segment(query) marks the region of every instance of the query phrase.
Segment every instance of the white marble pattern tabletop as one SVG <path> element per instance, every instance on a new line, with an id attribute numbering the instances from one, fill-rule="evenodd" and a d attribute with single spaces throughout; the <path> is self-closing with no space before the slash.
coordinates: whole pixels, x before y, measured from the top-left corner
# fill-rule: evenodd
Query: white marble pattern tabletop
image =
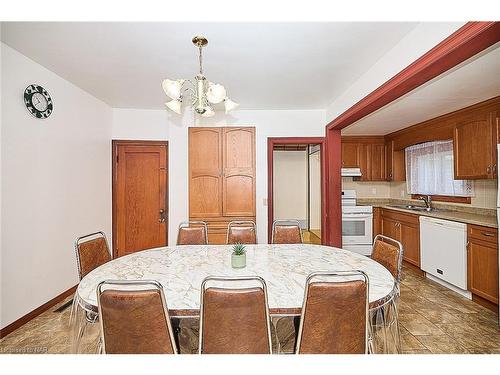
<path id="1" fill-rule="evenodd" d="M 342 249 L 324 246 L 304 244 L 294 245 L 263 245 L 246 245 L 247 266 L 237 270 L 231 267 L 231 245 L 206 245 L 165 247 L 142 251 L 115 259 L 95 269 L 82 279 L 77 290 L 80 303 L 93 310 L 96 306 L 96 287 L 102 280 L 130 280 L 139 279 L 156 280 L 162 284 L 169 310 L 183 311 L 188 310 L 198 310 L 200 303 L 200 288 L 203 279 L 208 276 L 241 276 L 258 275 L 266 281 L 268 293 L 268 301 L 270 309 L 296 309 L 302 307 L 306 277 L 311 273 L 317 271 L 331 271 L 362 270 L 369 276 L 369 302 L 376 302 L 392 293 L 395 280 L 386 268 L 367 257 Z"/>

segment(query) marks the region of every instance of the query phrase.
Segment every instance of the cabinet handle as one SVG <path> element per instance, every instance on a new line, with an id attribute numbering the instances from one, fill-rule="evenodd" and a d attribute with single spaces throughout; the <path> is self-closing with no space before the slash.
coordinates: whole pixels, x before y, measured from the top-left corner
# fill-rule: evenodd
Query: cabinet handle
<path id="1" fill-rule="evenodd" d="M 493 237 L 496 236 L 492 233 L 486 232 L 482 232 L 482 235 L 489 237 Z"/>
<path id="2" fill-rule="evenodd" d="M 490 174 L 491 172 L 491 166 L 488 166 L 487 169 L 487 173 Z"/>
<path id="3" fill-rule="evenodd" d="M 492 171 L 493 169 L 493 174 L 496 174 L 497 168 L 497 164 L 494 164 L 493 167 Z"/>

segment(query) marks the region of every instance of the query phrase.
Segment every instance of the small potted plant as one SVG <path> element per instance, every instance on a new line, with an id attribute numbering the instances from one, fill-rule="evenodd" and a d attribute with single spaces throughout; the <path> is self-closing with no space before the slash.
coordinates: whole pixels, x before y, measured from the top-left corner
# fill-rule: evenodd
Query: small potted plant
<path id="1" fill-rule="evenodd" d="M 231 264 L 233 268 L 244 268 L 246 265 L 246 250 L 244 245 L 240 243 L 236 243 L 233 247 L 232 249 L 233 251 L 231 255 Z"/>

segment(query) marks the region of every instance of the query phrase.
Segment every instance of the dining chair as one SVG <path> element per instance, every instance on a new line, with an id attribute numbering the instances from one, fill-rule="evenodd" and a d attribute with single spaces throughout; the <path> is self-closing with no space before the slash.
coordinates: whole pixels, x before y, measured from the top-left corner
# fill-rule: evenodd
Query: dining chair
<path id="1" fill-rule="evenodd" d="M 395 294 L 391 299 L 378 306 L 372 306 L 371 323 L 373 330 L 373 334 L 382 334 L 382 341 L 386 347 L 389 341 L 387 336 L 392 336 L 392 340 L 395 344 L 397 352 L 401 352 L 400 330 L 399 326 L 398 307 L 403 256 L 404 251 L 401 243 L 395 239 L 379 234 L 374 238 L 371 259 L 377 262 L 386 268 L 391 273 L 394 278 Z M 387 327 L 393 327 L 390 329 Z"/>
<path id="2" fill-rule="evenodd" d="M 186 222 L 181 222 L 179 226 L 177 241 L 177 245 L 208 245 L 208 232 L 207 223 L 203 221 L 188 221 Z"/>
<path id="3" fill-rule="evenodd" d="M 297 354 L 357 354 L 368 353 L 369 332 L 368 311 L 368 304 L 369 284 L 368 277 L 363 271 L 347 271 L 315 272 L 310 274 L 306 280 L 304 298 L 295 352 Z"/>
<path id="4" fill-rule="evenodd" d="M 379 234 L 374 239 L 371 258 L 389 270 L 389 271 L 395 279 L 397 284 L 399 285 L 401 278 L 401 274 L 403 255 L 403 247 L 400 242 L 392 238 Z"/>
<path id="5" fill-rule="evenodd" d="M 75 248 L 78 272 L 80 280 L 90 272 L 99 266 L 111 260 L 112 258 L 105 233 L 101 231 L 93 233 L 84 236 L 78 237 L 75 242 Z"/>
<path id="6" fill-rule="evenodd" d="M 102 353 L 115 354 L 178 354 L 178 348 L 176 343 L 162 285 L 158 281 L 148 280 L 107 280 L 100 283 L 97 288 L 97 294 L 98 310 L 100 318 L 101 348 Z"/>
<path id="7" fill-rule="evenodd" d="M 226 244 L 234 244 L 238 243 L 245 244 L 257 244 L 256 229 L 255 222 L 251 221 L 231 221 L 228 225 L 227 233 Z"/>
<path id="8" fill-rule="evenodd" d="M 299 222 L 296 220 L 274 220 L 272 227 L 272 244 L 299 244 L 303 243 L 302 233 Z"/>
<path id="9" fill-rule="evenodd" d="M 241 277 L 208 277 L 203 280 L 201 287 L 199 340 L 199 354 L 272 354 L 272 346 L 270 320 L 266 282 L 259 276 L 243 276 Z M 217 284 L 211 286 L 207 284 Z"/>

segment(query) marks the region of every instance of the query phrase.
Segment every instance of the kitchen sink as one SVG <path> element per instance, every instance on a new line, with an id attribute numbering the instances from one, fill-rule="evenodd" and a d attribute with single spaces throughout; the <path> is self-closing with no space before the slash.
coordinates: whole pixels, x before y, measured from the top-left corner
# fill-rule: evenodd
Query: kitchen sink
<path id="1" fill-rule="evenodd" d="M 388 207 L 391 207 L 396 208 L 409 210 L 421 212 L 431 212 L 440 211 L 440 209 L 432 208 L 428 208 L 424 206 L 406 205 L 388 205 Z"/>

